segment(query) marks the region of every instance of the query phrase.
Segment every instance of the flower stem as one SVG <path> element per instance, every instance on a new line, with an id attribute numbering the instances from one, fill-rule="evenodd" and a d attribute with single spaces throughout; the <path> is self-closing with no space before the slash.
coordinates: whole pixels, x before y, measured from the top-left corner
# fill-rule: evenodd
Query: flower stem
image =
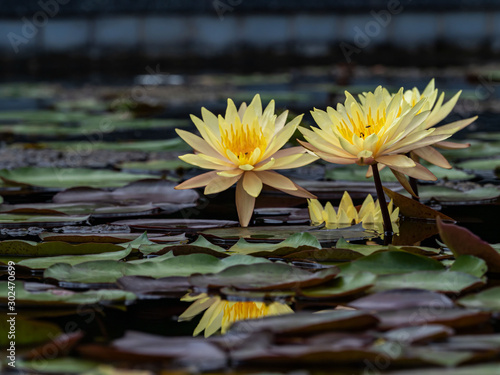
<path id="1" fill-rule="evenodd" d="M 420 201 L 420 199 L 418 197 L 418 188 L 417 179 L 413 178 L 414 177 L 409 177 L 409 183 L 413 191 L 417 197 L 416 197 L 412 195 L 412 199 L 416 201 Z"/>
<path id="2" fill-rule="evenodd" d="M 382 215 L 383 218 L 384 234 L 386 237 L 390 237 L 394 234 L 392 226 L 383 189 L 377 164 L 373 164 L 372 167 L 374 181 L 377 193 L 377 195 Z"/>

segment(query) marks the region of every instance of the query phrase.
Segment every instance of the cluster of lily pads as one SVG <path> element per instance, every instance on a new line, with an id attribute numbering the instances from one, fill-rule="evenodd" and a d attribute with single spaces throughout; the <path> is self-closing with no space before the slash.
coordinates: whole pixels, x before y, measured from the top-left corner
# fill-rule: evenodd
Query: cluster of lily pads
<path id="1" fill-rule="evenodd" d="M 255 191 L 255 178 L 247 189 L 272 205 L 252 209 L 256 225 L 242 227 L 232 220 L 196 219 L 205 204 L 215 204 L 212 194 L 205 198 L 194 190 L 174 190 L 181 179 L 196 178 L 200 171 L 175 157 L 188 149 L 178 138 L 115 143 L 92 142 L 93 151 L 165 152 L 154 159 L 109 165 L 106 169 L 28 166 L 0 171 L 2 202 L 0 216 L 2 239 L 0 243 L 0 300 L 2 312 L 8 300 L 7 263 L 16 263 L 16 290 L 18 369 L 29 372 L 106 374 L 131 373 L 149 374 L 166 369 L 180 372 L 220 370 L 232 366 L 237 372 L 273 364 L 287 369 L 316 366 L 331 366 L 347 371 L 412 374 L 408 367 L 425 366 L 416 373 L 425 375 L 451 367 L 456 374 L 488 374 L 497 369 L 500 352 L 498 321 L 500 291 L 494 281 L 500 270 L 500 245 L 485 243 L 465 229 L 449 223 L 451 218 L 410 198 L 410 193 L 399 194 L 401 179 L 386 168 L 379 172 L 389 198 L 402 216 L 400 233 L 389 246 L 372 242 L 377 236 L 364 214 L 367 209 L 380 227 L 381 213 L 373 199 L 356 209 L 354 203 L 374 194 L 373 183 L 366 182 L 366 169 L 356 165 L 338 166 L 317 161 L 299 169 L 316 168 L 320 181 L 294 171 L 282 171 L 296 182 L 275 183 L 280 176 L 266 180 L 268 169 L 253 171 L 262 182 L 305 197 L 317 196 L 326 207 L 313 200 L 310 216 L 305 199 L 290 200 L 276 190 Z M 437 203 L 446 208 L 458 203 L 494 207 L 499 195 L 498 187 L 475 183 L 495 180 L 490 158 L 488 172 L 480 172 L 479 167 L 463 165 L 470 158 L 494 157 L 499 146 L 492 135 L 477 135 L 468 150 L 446 150 L 442 153 L 462 170 L 427 167 L 441 182 L 417 186 L 421 203 Z M 27 112 L 4 112 L 0 132 L 30 139 L 51 122 L 68 136 L 102 130 L 102 121 L 113 117 L 105 105 L 92 121 L 77 112 L 47 111 L 45 117 Z M 284 149 L 280 161 L 253 155 L 271 170 L 317 159 L 309 151 Z M 249 169 L 251 154 L 238 173 L 226 168 L 212 184 L 207 193 L 213 194 L 260 166 Z M 45 143 L 9 145 L 10 150 L 46 150 L 83 151 L 53 140 Z M 142 118 L 117 118 L 112 132 L 122 133 L 142 122 Z M 179 127 L 183 121 L 148 120 L 148 127 Z M 242 146 L 242 139 L 228 131 L 225 145 L 230 149 Z M 438 247 L 419 243 L 439 230 L 441 238 Z M 333 210 L 337 221 L 360 222 L 352 226 L 332 225 Z M 221 120 L 203 110 L 205 124 Z M 247 129 L 262 141 L 251 120 Z M 181 130 L 183 137 L 200 142 L 195 136 Z M 6 337 L 0 335 L 0 346 L 6 346 Z M 340 200 L 348 189 L 351 199 Z M 448 222 L 434 222 L 437 215 Z M 20 119 L 16 125 L 7 123 L 12 119 Z"/>

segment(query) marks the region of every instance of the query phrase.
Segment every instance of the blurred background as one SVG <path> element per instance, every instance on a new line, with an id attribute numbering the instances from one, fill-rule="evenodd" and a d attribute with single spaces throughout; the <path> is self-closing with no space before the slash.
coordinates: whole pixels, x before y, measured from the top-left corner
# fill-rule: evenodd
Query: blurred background
<path id="1" fill-rule="evenodd" d="M 131 93 L 132 101 L 169 109 L 169 116 L 183 116 L 201 104 L 215 110 L 222 109 L 228 96 L 247 101 L 257 91 L 274 98 L 280 104 L 302 112 L 314 106 L 320 107 L 342 101 L 344 88 L 355 92 L 372 89 L 380 83 L 396 90 L 401 86 L 423 88 L 431 77 L 436 77 L 439 88 L 452 91 L 465 90 L 458 110 L 463 115 L 495 106 L 486 103 L 499 97 L 495 84 L 500 78 L 496 63 L 500 50 L 500 1 L 492 0 L 461 1 L 447 0 L 320 0 L 309 2 L 294 0 L 208 0 L 202 1 L 158 0 L 3 0 L 0 12 L 0 79 L 4 82 L 37 82 L 58 83 L 67 88 L 97 85 L 137 85 Z"/>

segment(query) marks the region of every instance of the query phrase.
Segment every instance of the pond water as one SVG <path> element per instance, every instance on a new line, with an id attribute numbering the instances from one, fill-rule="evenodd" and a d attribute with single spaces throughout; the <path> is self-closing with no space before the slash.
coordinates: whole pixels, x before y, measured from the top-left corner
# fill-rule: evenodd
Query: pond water
<path id="1" fill-rule="evenodd" d="M 0 85 L 0 133 L 4 138 L 0 153 L 1 203 L 0 222 L 0 311 L 7 313 L 12 305 L 17 313 L 16 362 L 24 371 L 56 373 L 105 373 L 111 369 L 140 369 L 158 374 L 163 369 L 184 372 L 232 369 L 244 372 L 272 369 L 285 373 L 297 367 L 352 375 L 370 372 L 412 374 L 407 367 L 461 366 L 460 371 L 487 375 L 500 354 L 498 275 L 500 271 L 498 219 L 499 210 L 500 140 L 498 104 L 500 97 L 496 72 L 493 68 L 432 70 L 400 68 L 305 68 L 280 72 L 240 75 L 212 73 L 138 76 L 129 84 L 7 83 Z M 275 98 L 278 112 L 287 109 L 293 114 L 306 113 L 304 125 L 314 124 L 308 110 L 343 102 L 344 89 L 356 94 L 382 85 L 396 91 L 400 86 L 424 88 L 432 76 L 447 98 L 462 89 L 462 98 L 446 123 L 478 114 L 478 120 L 453 138 L 472 145 L 467 149 L 442 152 L 453 163 L 453 170 L 432 169 L 439 181 L 419 184 L 421 201 L 458 222 L 438 228 L 435 221 L 401 217 L 397 235 L 389 247 L 372 228 L 360 225 L 329 230 L 311 227 L 305 199 L 288 196 L 270 188 L 260 194 L 250 228 L 238 228 L 234 187 L 216 195 L 203 196 L 202 191 L 172 189 L 177 183 L 201 172 L 176 157 L 191 150 L 175 135 L 174 128 L 193 130 L 188 114 L 200 115 L 201 105 L 216 113 L 224 113 L 227 96 L 241 103 L 260 93 L 264 103 Z M 329 201 L 337 207 L 346 189 L 357 206 L 370 194 L 375 195 L 374 185 L 358 169 L 319 162 L 283 173 L 319 197 L 321 204 Z M 383 170 L 384 186 L 402 193 L 395 178 Z M 213 334 L 209 339 L 190 337 L 200 327 Z M 234 320 L 274 315 L 265 319 L 239 322 L 229 328 Z M 495 362 L 468 368 L 463 366 L 481 361 Z M 11 342 L 1 336 L 0 345 L 9 346 Z M 16 373 L 4 362 L 6 373 Z M 228 334 L 216 333 L 221 326 Z M 16 300 L 8 299 L 14 289 Z"/>

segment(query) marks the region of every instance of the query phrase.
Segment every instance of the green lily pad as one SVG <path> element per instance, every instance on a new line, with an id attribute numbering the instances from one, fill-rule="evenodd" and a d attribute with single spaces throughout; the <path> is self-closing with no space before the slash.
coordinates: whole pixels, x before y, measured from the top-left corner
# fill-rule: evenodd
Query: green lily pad
<path id="1" fill-rule="evenodd" d="M 74 305 L 93 304 L 105 301 L 132 301 L 136 299 L 135 294 L 129 291 L 108 289 L 95 290 L 91 290 L 83 292 L 75 292 L 63 289 L 55 288 L 40 292 L 31 292 L 27 291 L 24 282 L 16 281 L 15 284 L 16 300 L 16 304 L 21 305 L 47 305 L 51 306 L 58 305 Z M 6 281 L 0 281 L 0 301 L 6 304 L 10 284 Z"/>
<path id="2" fill-rule="evenodd" d="M 227 268 L 217 274 L 192 275 L 189 280 L 192 285 L 199 288 L 213 288 L 232 287 L 243 290 L 263 290 L 286 289 L 292 289 L 317 285 L 332 279 L 337 275 L 339 271 L 336 267 L 329 268 L 313 273 L 285 264 L 275 263 L 265 263 L 267 264 L 239 265 Z"/>
<path id="3" fill-rule="evenodd" d="M 206 254 L 196 254 L 177 256 L 173 256 L 168 254 L 157 258 L 128 262 L 127 263 L 107 260 L 81 263 L 74 266 L 63 263 L 55 264 L 45 270 L 44 277 L 56 279 L 62 281 L 80 283 L 113 283 L 119 278 L 126 275 L 131 276 L 147 276 L 158 278 L 173 276 L 189 276 L 195 273 L 217 273 L 228 267 L 240 264 L 244 264 L 265 263 L 270 261 L 263 258 L 258 258 L 245 255 L 236 255 L 222 259 L 217 258 Z"/>
<path id="4" fill-rule="evenodd" d="M 449 160 L 453 159 L 474 158 L 479 158 L 492 157 L 496 156 L 500 154 L 500 143 L 496 142 L 496 143 L 485 142 L 475 141 L 470 141 L 471 146 L 465 150 L 461 149 L 447 150 L 438 150 Z"/>
<path id="5" fill-rule="evenodd" d="M 25 259 L 16 264 L 35 269 L 45 269 L 57 263 L 62 263 L 70 265 L 75 265 L 81 263 L 93 261 L 114 260 L 119 260 L 128 256 L 132 250 L 132 246 L 128 246 L 127 248 L 119 251 L 108 252 L 104 252 L 97 254 L 75 255 L 70 255 L 47 257 L 41 257 Z M 110 248 L 107 244 L 105 248 Z"/>
<path id="6" fill-rule="evenodd" d="M 500 311 L 500 287 L 498 286 L 496 287 L 490 288 L 475 294 L 471 294 L 464 297 L 458 300 L 458 303 L 463 306 L 473 308 L 478 308 L 486 310 Z"/>
<path id="7" fill-rule="evenodd" d="M 197 167 L 187 163 L 179 159 L 173 159 L 171 160 L 151 160 L 144 162 L 126 162 L 118 164 L 117 167 L 123 170 L 151 171 L 167 171 L 174 170 L 180 168 L 189 169 Z"/>
<path id="8" fill-rule="evenodd" d="M 132 142 L 96 142 L 92 144 L 92 149 L 95 150 L 130 151 L 156 152 L 169 151 L 188 151 L 190 148 L 181 138 L 177 137 L 176 138 L 161 140 L 136 140 Z M 44 142 L 39 144 L 40 147 L 59 150 L 79 150 L 82 146 L 81 141 L 68 141 L 62 142 L 59 141 L 55 142 Z"/>
<path id="9" fill-rule="evenodd" d="M 306 232 L 302 232 L 300 233 L 295 233 L 283 241 L 276 244 L 262 243 L 248 242 L 242 238 L 228 250 L 229 252 L 243 254 L 247 254 L 255 256 L 267 256 L 276 255 L 275 253 L 280 250 L 285 253 L 289 250 L 297 250 L 309 248 L 320 249 L 321 245 L 316 237 L 310 233 Z"/>
<path id="10" fill-rule="evenodd" d="M 451 188 L 443 186 L 419 186 L 419 197 L 424 201 L 428 201 L 432 199 L 442 203 L 453 204 L 473 204 L 476 202 L 494 200 L 500 196 L 500 190 L 496 187 L 480 187 L 466 191 L 461 191 Z M 403 194 L 404 195 L 409 196 L 408 192 Z"/>
<path id="11" fill-rule="evenodd" d="M 472 170 L 487 171 L 491 171 L 500 166 L 500 159 L 480 159 L 478 160 L 471 160 L 462 162 L 457 164 L 458 167 L 465 169 Z"/>
<path id="12" fill-rule="evenodd" d="M 402 274 L 415 271 L 434 271 L 443 270 L 444 266 L 438 261 L 430 258 L 401 251 L 387 251 L 385 252 L 378 252 L 362 258 L 360 258 L 347 264 L 343 264 L 339 266 L 342 269 L 343 273 L 359 271 L 367 271 L 378 275 L 395 274 Z"/>
<path id="13" fill-rule="evenodd" d="M 302 297 L 315 299 L 322 298 L 338 298 L 356 294 L 368 289 L 374 285 L 377 276 L 369 272 L 355 272 L 351 273 L 343 273 L 336 279 L 327 283 L 314 288 L 300 289 L 298 294 Z"/>
<path id="14" fill-rule="evenodd" d="M 0 176 L 6 183 L 17 185 L 26 185 L 49 188 L 67 188 L 84 186 L 93 187 L 119 187 L 141 179 L 157 178 L 156 176 L 144 174 L 133 174 L 108 170 L 99 170 L 80 168 L 51 168 L 29 167 L 24 167 L 10 170 L 0 170 Z"/>
<path id="15" fill-rule="evenodd" d="M 158 244 L 150 245 L 141 245 L 138 250 L 145 255 L 150 255 L 152 254 L 159 255 L 163 254 L 167 252 L 171 252 L 175 255 L 184 255 L 198 253 L 202 253 L 212 255 L 218 257 L 224 256 L 228 256 L 227 251 L 223 248 L 219 246 L 213 244 L 207 240 L 202 236 L 198 236 L 197 240 L 191 243 L 187 244 L 163 245 Z"/>
<path id="16" fill-rule="evenodd" d="M 488 269 L 486 262 L 482 259 L 471 255 L 459 255 L 452 265 L 449 270 L 452 271 L 467 273 L 473 276 L 480 278 L 484 276 Z"/>
<path id="17" fill-rule="evenodd" d="M 409 272 L 401 274 L 383 275 L 378 278 L 373 290 L 377 292 L 401 288 L 414 288 L 445 293 L 459 293 L 485 285 L 483 281 L 477 277 L 471 275 L 467 273 L 451 271 L 417 271 L 415 272 Z"/>

